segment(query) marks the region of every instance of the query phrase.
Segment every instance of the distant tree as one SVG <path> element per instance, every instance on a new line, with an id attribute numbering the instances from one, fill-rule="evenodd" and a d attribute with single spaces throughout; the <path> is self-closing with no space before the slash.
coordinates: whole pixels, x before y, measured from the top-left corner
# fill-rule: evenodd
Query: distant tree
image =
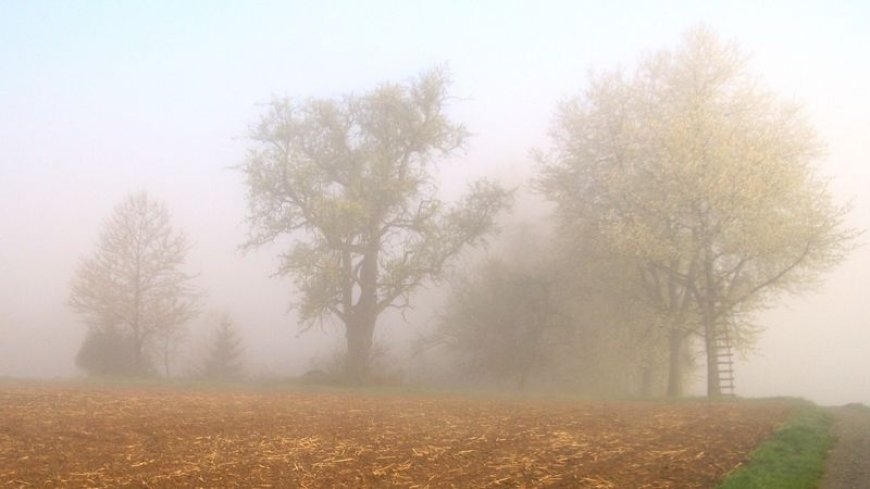
<path id="1" fill-rule="evenodd" d="M 771 302 L 776 293 L 801 287 L 822 271 L 841 261 L 855 234 L 841 226 L 845 209 L 834 204 L 823 180 L 817 176 L 812 164 L 821 156 L 816 135 L 795 107 L 777 101 L 747 74 L 744 58 L 735 46 L 723 43 L 702 27 L 689 32 L 681 49 L 650 55 L 630 77 L 618 73 L 595 76 L 583 95 L 563 105 L 553 131 L 554 153 L 545 159 L 540 186 L 546 196 L 557 204 L 559 217 L 565 225 L 583 220 L 605 247 L 636 262 L 638 277 L 670 338 L 671 378 L 679 380 L 685 338 L 700 333 L 706 349 L 708 396 L 720 395 L 715 340 L 727 328 L 745 336 L 744 316 Z"/>
<path id="2" fill-rule="evenodd" d="M 651 396 L 664 377 L 666 343 L 662 329 L 662 319 L 657 310 L 644 300 L 645 290 L 637 279 L 636 265 L 632 258 L 616 254 L 580 222 L 564 223 L 556 231 L 553 249 L 548 253 L 552 261 L 551 268 L 559 272 L 560 308 L 570 319 L 572 325 L 556 343 L 555 363 L 565 365 L 569 383 L 575 384 L 578 391 L 592 395 L 631 395 Z"/>
<path id="3" fill-rule="evenodd" d="M 197 297 L 190 284 L 190 277 L 181 271 L 188 248 L 185 236 L 171 227 L 169 212 L 164 205 L 149 198 L 146 193 L 140 192 L 126 197 L 116 208 L 104 226 L 95 253 L 81 262 L 73 277 L 69 303 L 84 319 L 89 328 L 89 348 L 111 341 L 123 341 L 126 346 L 121 350 L 130 355 L 130 368 L 119 373 L 141 375 L 149 373 L 153 369 L 152 354 L 162 346 L 158 341 L 159 336 L 177 337 L 176 333 L 196 312 Z"/>
<path id="4" fill-rule="evenodd" d="M 530 376 L 540 371 L 550 358 L 553 346 L 547 342 L 552 339 L 552 329 L 566 324 L 556 301 L 556 282 L 554 273 L 544 268 L 523 268 L 502 260 L 490 259 L 475 273 L 471 272 L 461 275 L 456 282 L 438 326 L 437 339 L 459 355 L 460 367 L 466 374 L 475 374 L 499 380 L 514 380 L 520 389 L 524 388 Z"/>
<path id="5" fill-rule="evenodd" d="M 444 114 L 448 80 L 442 71 L 434 70 L 407 85 L 385 84 L 362 96 L 352 95 L 336 100 L 274 101 L 250 135 L 255 144 L 242 168 L 246 178 L 252 235 L 246 246 L 255 247 L 289 235 L 297 241 L 283 257 L 279 273 L 292 275 L 302 298 L 297 308 L 303 321 L 310 325 L 331 317 L 342 321 L 348 345 L 344 371 L 349 381 L 363 381 L 366 376 L 377 317 L 388 308 L 407 308 L 411 292 L 428 280 L 438 278 L 448 261 L 466 246 L 479 243 L 493 226 L 494 215 L 509 204 L 510 194 L 486 181 L 477 182 L 458 204 L 450 206 L 438 198 L 436 176 L 431 172 L 437 160 L 452 154 L 463 145 L 467 132 Z"/>
<path id="6" fill-rule="evenodd" d="M 452 287 L 434 334 L 420 341 L 419 349 L 438 348 L 449 354 L 453 364 L 463 376 L 476 376 L 484 381 L 513 382 L 522 387 L 533 382 L 536 388 L 557 388 L 587 395 L 649 395 L 662 377 L 662 342 L 657 330 L 650 322 L 650 310 L 634 297 L 640 289 L 637 283 L 626 279 L 630 264 L 594 248 L 583 230 L 558 230 L 555 240 L 542 238 L 548 235 L 538 226 L 507 224 L 498 258 L 488 258 L 478 265 L 465 267 L 450 280 Z"/>
<path id="7" fill-rule="evenodd" d="M 240 378 L 243 372 L 243 351 L 242 341 L 232 322 L 229 318 L 222 318 L 213 333 L 209 347 L 200 369 L 200 373 L 204 378 L 214 380 L 232 380 Z"/>

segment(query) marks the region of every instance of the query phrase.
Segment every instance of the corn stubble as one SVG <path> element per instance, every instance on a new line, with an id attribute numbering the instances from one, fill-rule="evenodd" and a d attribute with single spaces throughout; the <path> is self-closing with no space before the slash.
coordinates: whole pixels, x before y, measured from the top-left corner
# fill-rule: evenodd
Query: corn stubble
<path id="1" fill-rule="evenodd" d="M 781 403 L 695 403 L 531 401 L 347 394 L 254 392 L 186 392 L 151 389 L 81 389 L 50 387 L 11 387 L 0 391 L 0 485 L 11 487 L 454 487 L 709 488 L 746 460 L 748 452 L 771 433 L 793 408 Z"/>

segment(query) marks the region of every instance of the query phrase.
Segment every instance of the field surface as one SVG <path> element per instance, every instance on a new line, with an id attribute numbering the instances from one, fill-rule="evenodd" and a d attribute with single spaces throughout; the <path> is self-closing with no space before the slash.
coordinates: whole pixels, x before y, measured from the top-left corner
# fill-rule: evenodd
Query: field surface
<path id="1" fill-rule="evenodd" d="M 777 403 L 681 403 L 542 401 L 443 398 L 420 396 L 245 391 L 233 392 L 0 386 L 0 487 L 563 487 L 596 488 L 710 488 L 747 458 L 747 453 L 788 417 L 791 406 Z"/>

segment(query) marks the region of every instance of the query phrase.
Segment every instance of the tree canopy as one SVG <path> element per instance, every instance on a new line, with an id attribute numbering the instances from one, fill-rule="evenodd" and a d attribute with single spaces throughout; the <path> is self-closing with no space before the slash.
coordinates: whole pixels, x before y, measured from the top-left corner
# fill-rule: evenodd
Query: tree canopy
<path id="1" fill-rule="evenodd" d="M 705 340 L 708 364 L 708 394 L 718 395 L 714 338 L 727 327 L 740 332 L 742 316 L 769 302 L 776 292 L 798 288 L 843 257 L 853 234 L 841 225 L 846 209 L 836 205 L 813 166 L 822 154 L 816 134 L 795 105 L 783 102 L 761 88 L 747 70 L 745 58 L 734 45 L 722 42 L 702 27 L 689 32 L 679 50 L 658 52 L 646 58 L 632 74 L 610 73 L 594 76 L 586 92 L 561 106 L 552 134 L 553 150 L 544 160 L 539 185 L 549 199 L 557 204 L 559 219 L 567 227 L 581 220 L 607 247 L 636 261 L 638 275 L 648 291 L 647 297 L 669 320 L 665 325 L 678 337 L 698 332 Z M 672 355 L 682 348 L 679 341 L 672 345 Z"/>
<path id="2" fill-rule="evenodd" d="M 344 325 L 348 342 L 347 375 L 358 380 L 365 376 L 376 319 L 387 307 L 407 308 L 411 292 L 428 280 L 438 279 L 449 259 L 459 253 L 465 246 L 478 244 L 492 228 L 495 215 L 509 204 L 510 194 L 490 181 L 476 181 L 462 200 L 450 205 L 439 198 L 437 180 L 433 170 L 437 162 L 461 150 L 468 132 L 445 114 L 448 82 L 443 70 L 433 70 L 406 84 L 386 83 L 363 95 L 350 95 L 337 99 L 275 100 L 251 132 L 252 148 L 242 168 L 247 183 L 251 234 L 248 247 L 255 247 L 289 235 L 294 241 L 282 258 L 279 273 L 292 276 L 302 299 L 296 305 L 302 320 L 309 324 L 335 317 Z"/>

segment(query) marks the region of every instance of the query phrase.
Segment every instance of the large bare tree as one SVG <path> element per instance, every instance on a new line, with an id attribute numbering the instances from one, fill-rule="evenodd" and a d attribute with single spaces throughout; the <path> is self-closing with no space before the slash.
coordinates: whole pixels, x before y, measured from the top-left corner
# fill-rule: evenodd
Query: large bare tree
<path id="1" fill-rule="evenodd" d="M 351 382 L 365 379 L 377 317 L 389 307 L 406 308 L 412 291 L 426 281 L 439 277 L 447 261 L 466 246 L 480 242 L 492 227 L 495 214 L 508 205 L 510 194 L 486 180 L 474 183 L 466 196 L 452 206 L 439 199 L 434 167 L 437 161 L 455 153 L 463 144 L 468 133 L 444 114 L 448 84 L 444 72 L 435 69 L 406 84 L 384 84 L 368 93 L 335 99 L 318 99 L 296 102 L 287 99 L 274 101 L 250 134 L 254 144 L 242 168 L 247 184 L 252 235 L 247 247 L 255 247 L 289 235 L 296 241 L 283 256 L 279 273 L 292 275 L 302 298 L 297 307 L 302 320 L 310 325 L 329 317 L 336 318 L 344 325 L 347 343 L 346 374 Z"/>
<path id="2" fill-rule="evenodd" d="M 853 233 L 841 224 L 846 209 L 833 203 L 824 181 L 813 168 L 821 154 L 817 136 L 797 108 L 764 91 L 747 71 L 744 57 L 734 45 L 720 41 L 704 27 L 690 31 L 680 49 L 660 52 L 646 58 L 632 74 L 614 73 L 595 76 L 583 95 L 563 105 L 553 131 L 554 150 L 544 164 L 540 186 L 557 205 L 563 222 L 584 221 L 609 248 L 634 260 L 649 301 L 659 309 L 670 339 L 672 379 L 678 381 L 684 339 L 697 332 L 704 341 L 708 368 L 708 395 L 720 394 L 716 341 L 726 328 L 738 336 L 746 332 L 742 318 L 769 302 L 779 292 L 801 286 L 842 258 L 852 242 Z"/>
<path id="3" fill-rule="evenodd" d="M 165 342 L 179 337 L 178 332 L 196 312 L 198 296 L 190 284 L 190 277 L 182 269 L 189 246 L 183 234 L 172 227 L 169 212 L 165 205 L 152 199 L 143 191 L 128 196 L 118 205 L 105 223 L 94 254 L 82 260 L 73 277 L 69 302 L 73 309 L 82 315 L 93 335 L 114 336 L 120 334 L 130 354 L 128 373 L 142 375 L 151 371 L 154 353 L 167 353 L 160 349 L 172 347 Z"/>

